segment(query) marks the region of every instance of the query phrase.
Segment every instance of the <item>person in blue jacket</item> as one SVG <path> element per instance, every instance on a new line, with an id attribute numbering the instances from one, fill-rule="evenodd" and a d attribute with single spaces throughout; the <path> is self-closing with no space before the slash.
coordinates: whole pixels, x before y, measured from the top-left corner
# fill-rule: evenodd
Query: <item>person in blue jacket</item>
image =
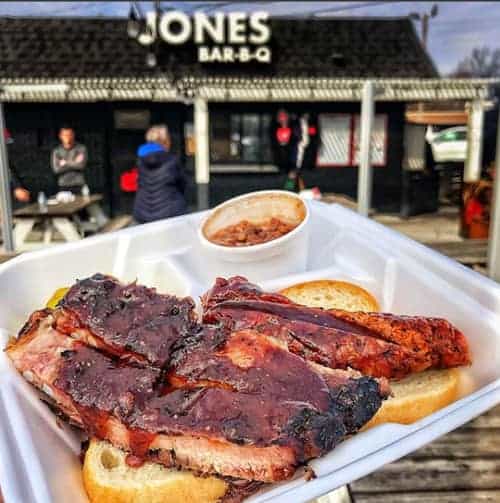
<path id="1" fill-rule="evenodd" d="M 138 186 L 134 204 L 133 215 L 135 220 L 139 223 L 145 223 L 184 214 L 188 210 L 184 193 L 185 187 L 185 178 L 177 157 L 170 152 L 171 143 L 168 129 L 166 125 L 157 125 L 150 128 L 145 134 L 146 143 L 138 148 Z"/>

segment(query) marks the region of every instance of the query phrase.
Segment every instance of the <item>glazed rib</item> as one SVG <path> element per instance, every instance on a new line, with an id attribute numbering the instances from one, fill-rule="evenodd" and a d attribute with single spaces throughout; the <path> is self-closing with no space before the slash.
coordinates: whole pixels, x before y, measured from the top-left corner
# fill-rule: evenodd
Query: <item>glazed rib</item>
<path id="1" fill-rule="evenodd" d="M 338 310 L 325 310 L 297 305 L 281 295 L 262 292 L 259 287 L 250 283 L 243 277 L 235 277 L 228 280 L 219 278 L 213 288 L 203 296 L 204 321 L 210 323 L 220 323 L 232 330 L 250 329 L 279 338 L 286 344 L 289 350 L 308 359 L 333 368 L 353 368 L 365 374 L 377 377 L 398 378 L 404 377 L 410 373 L 427 369 L 444 368 L 470 364 L 470 356 L 467 342 L 463 334 L 445 319 L 405 316 L 380 313 L 354 313 Z"/>
<path id="2" fill-rule="evenodd" d="M 108 353 L 127 359 L 149 363 L 160 368 L 169 363 L 173 348 L 178 340 L 182 339 L 196 324 L 193 299 L 189 298 L 179 299 L 174 296 L 158 294 L 155 289 L 139 285 L 135 283 L 125 285 L 110 277 L 99 273 L 91 277 L 77 282 L 65 295 L 54 314 L 59 331 L 83 341 L 87 344 L 101 349 Z"/>
<path id="3" fill-rule="evenodd" d="M 198 330 L 180 342 L 172 353 L 171 366 L 166 374 L 159 369 L 114 358 L 58 331 L 57 320 L 49 310 L 33 313 L 18 339 L 7 351 L 15 366 L 31 382 L 50 396 L 73 422 L 82 426 L 90 435 L 107 440 L 141 458 L 200 472 L 267 482 L 290 478 L 301 463 L 329 451 L 347 435 L 353 433 L 372 417 L 387 394 L 385 383 L 348 372 L 324 369 L 289 352 L 273 339 L 248 331 L 233 332 L 213 327 Z"/>

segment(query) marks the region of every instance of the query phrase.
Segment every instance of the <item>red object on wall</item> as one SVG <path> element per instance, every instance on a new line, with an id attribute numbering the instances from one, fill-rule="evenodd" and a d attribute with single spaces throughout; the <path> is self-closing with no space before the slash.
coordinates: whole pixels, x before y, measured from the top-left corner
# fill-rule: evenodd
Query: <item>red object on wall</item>
<path id="1" fill-rule="evenodd" d="M 120 187 L 123 192 L 136 192 L 138 187 L 138 169 L 139 168 L 135 167 L 121 174 L 120 179 Z"/>
<path id="2" fill-rule="evenodd" d="M 314 126 L 309 126 L 308 132 L 310 136 L 313 136 L 317 134 L 317 128 Z"/>
<path id="3" fill-rule="evenodd" d="M 289 143 L 291 136 L 291 128 L 287 127 L 279 127 L 276 131 L 276 136 L 277 140 L 280 144 L 281 145 L 285 145 Z"/>
<path id="4" fill-rule="evenodd" d="M 471 225 L 475 219 L 481 218 L 483 213 L 484 209 L 483 205 L 476 199 L 472 197 L 466 204 L 464 215 L 466 225 Z"/>
<path id="5" fill-rule="evenodd" d="M 6 144 L 12 144 L 14 141 L 11 134 L 7 128 L 4 128 L 4 139 Z"/>

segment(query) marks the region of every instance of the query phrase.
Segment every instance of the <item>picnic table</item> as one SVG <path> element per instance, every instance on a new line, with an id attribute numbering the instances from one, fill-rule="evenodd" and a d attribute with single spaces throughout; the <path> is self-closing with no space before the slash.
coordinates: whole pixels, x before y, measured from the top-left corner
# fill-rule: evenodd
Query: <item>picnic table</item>
<path id="1" fill-rule="evenodd" d="M 56 229 L 66 242 L 75 241 L 82 239 L 86 230 L 96 231 L 107 223 L 107 218 L 104 214 L 100 205 L 103 198 L 101 194 L 94 194 L 87 197 L 76 196 L 73 201 L 65 203 L 47 204 L 46 208 L 41 208 L 37 202 L 14 211 L 15 224 L 14 229 L 14 239 L 16 250 L 25 251 L 52 244 Z M 44 229 L 42 242 L 27 242 L 28 236 L 38 222 L 42 222 Z M 93 217 L 93 222 L 82 221 L 78 216 L 84 209 L 92 219 Z"/>

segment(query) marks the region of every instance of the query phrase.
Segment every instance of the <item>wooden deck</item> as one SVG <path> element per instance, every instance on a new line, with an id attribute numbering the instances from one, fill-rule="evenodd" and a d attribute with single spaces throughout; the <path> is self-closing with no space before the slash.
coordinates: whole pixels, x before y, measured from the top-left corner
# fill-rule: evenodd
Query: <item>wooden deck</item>
<path id="1" fill-rule="evenodd" d="M 350 502 L 355 503 L 449 503 L 500 502 L 500 405 L 464 426 L 431 443 L 412 454 L 386 466 L 370 475 L 349 485 Z"/>
<path id="2" fill-rule="evenodd" d="M 479 239 L 471 239 L 469 240 L 450 242 L 423 243 L 441 253 L 450 257 L 467 266 L 486 265 L 487 260 L 488 242 L 487 240 Z"/>

